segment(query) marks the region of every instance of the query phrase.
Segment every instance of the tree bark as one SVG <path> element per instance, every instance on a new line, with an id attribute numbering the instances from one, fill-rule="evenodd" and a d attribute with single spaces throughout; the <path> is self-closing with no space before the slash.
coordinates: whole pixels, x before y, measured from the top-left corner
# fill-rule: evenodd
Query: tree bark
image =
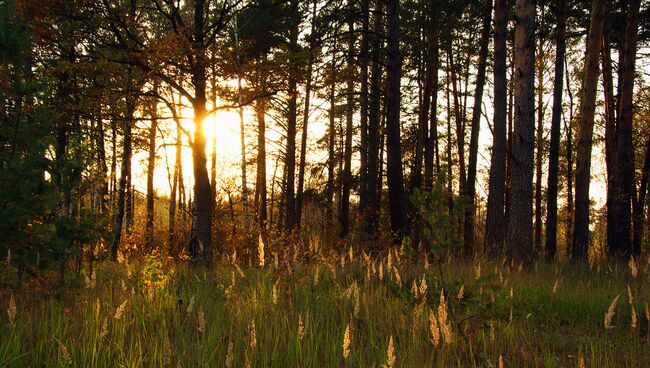
<path id="1" fill-rule="evenodd" d="M 506 251 L 508 258 L 514 261 L 530 264 L 532 260 L 533 230 L 532 225 L 533 205 L 532 201 L 534 140 L 535 124 L 534 113 L 535 109 L 534 100 L 535 60 L 535 0 L 517 0 L 515 11 L 516 16 L 514 53 L 515 69 L 514 81 L 515 81 L 514 123 L 512 155 L 512 184 L 510 198 L 510 215 L 507 222 L 507 246 Z"/>
<path id="2" fill-rule="evenodd" d="M 260 228 L 265 228 L 267 217 L 267 191 L 266 187 L 267 183 L 266 174 L 266 124 L 265 120 L 266 112 L 266 99 L 261 99 L 256 102 L 256 107 L 255 107 L 258 125 L 257 150 L 258 148 L 257 157 L 256 193 L 256 202 L 259 224 Z"/>
<path id="3" fill-rule="evenodd" d="M 295 182 L 296 142 L 295 142 L 297 126 L 297 79 L 295 66 L 290 66 L 287 89 L 288 97 L 287 124 L 287 138 L 285 156 L 286 177 L 285 198 L 285 228 L 287 232 L 291 232 L 296 225 L 295 210 L 296 206 L 295 201 Z M 289 34 L 289 48 L 293 58 L 297 57 L 298 48 L 299 24 L 298 20 L 294 18 Z M 292 0 L 290 5 L 292 12 L 298 12 L 298 0 Z"/>
<path id="4" fill-rule="evenodd" d="M 128 189 L 128 178 L 131 172 L 132 144 L 132 125 L 136 102 L 134 97 L 129 94 L 126 98 L 126 112 L 122 122 L 123 139 L 122 158 L 121 163 L 119 185 L 117 197 L 117 204 L 113 228 L 113 237 L 111 247 L 111 254 L 113 261 L 117 260 L 117 257 L 121 240 L 123 224 L 126 210 L 126 193 Z"/>
<path id="5" fill-rule="evenodd" d="M 589 212 L 590 206 L 589 191 L 591 167 L 591 156 L 596 96 L 596 89 L 599 70 L 599 57 L 605 8 L 605 0 L 594 0 L 592 8 L 590 26 L 587 40 L 584 81 L 582 94 L 577 152 L 575 195 L 575 215 L 572 252 L 572 261 L 586 261 L 588 257 L 588 250 L 590 238 L 589 229 Z"/>
<path id="6" fill-rule="evenodd" d="M 352 158 L 352 142 L 353 118 L 355 105 L 354 98 L 355 67 L 354 58 L 354 21 L 352 17 L 352 3 L 349 1 L 350 15 L 348 19 L 348 24 L 347 65 L 346 107 L 346 121 L 345 132 L 344 155 L 344 164 L 342 180 L 342 190 L 339 217 L 339 238 L 345 238 L 349 231 L 349 219 L 350 197 L 352 182 L 351 162 Z"/>
<path id="7" fill-rule="evenodd" d="M 380 57 L 380 51 L 383 42 L 381 36 L 383 29 L 383 9 L 382 2 L 378 0 L 375 3 L 373 23 L 373 34 L 371 38 L 371 52 L 370 59 L 371 63 L 370 80 L 370 89 L 368 113 L 367 177 L 367 197 L 365 201 L 364 215 L 365 219 L 365 229 L 370 239 L 374 239 L 378 233 L 379 217 L 379 192 L 381 191 L 380 168 L 380 153 L 381 107 L 380 84 L 382 71 Z"/>
<path id="8" fill-rule="evenodd" d="M 477 75 L 471 126 L 469 153 L 469 163 L 466 192 L 467 206 L 465 214 L 464 237 L 464 247 L 465 254 L 470 255 L 475 250 L 475 205 L 476 187 L 478 144 L 480 128 L 481 112 L 483 93 L 486 77 L 486 68 L 489 42 L 490 40 L 490 30 L 492 22 L 492 10 L 493 0 L 486 0 L 485 9 L 481 33 Z"/>
<path id="9" fill-rule="evenodd" d="M 387 175 L 389 195 L 391 226 L 395 242 L 399 242 L 405 233 L 406 219 L 406 197 L 403 184 L 402 157 L 400 137 L 400 90 L 401 68 L 402 63 L 399 48 L 400 30 L 399 11 L 400 5 L 398 0 L 387 0 L 388 35 L 387 39 L 388 47 L 387 78 L 386 98 L 387 116 L 386 125 L 387 165 Z"/>
<path id="10" fill-rule="evenodd" d="M 154 226 L 154 202 L 155 198 L 154 187 L 154 176 L 156 160 L 156 135 L 158 119 L 157 104 L 157 100 L 152 100 L 150 108 L 150 116 L 151 120 L 149 130 L 147 180 L 146 209 L 145 240 L 145 248 L 149 251 L 153 250 Z M 157 82 L 154 85 L 154 91 L 157 91 Z"/>
<path id="11" fill-rule="evenodd" d="M 439 169 L 439 160 L 437 148 L 437 97 L 439 86 L 438 78 L 439 76 L 439 39 L 438 0 L 433 0 L 430 5 L 429 21 L 432 23 L 427 30 L 427 50 L 426 71 L 425 92 L 427 89 L 427 83 L 430 83 L 430 90 L 429 94 L 430 102 L 430 107 L 426 108 L 430 111 L 428 133 L 426 136 L 424 160 L 424 187 L 430 190 L 433 186 L 434 168 L 434 161 L 436 164 L 435 168 Z"/>
<path id="12" fill-rule="evenodd" d="M 507 95 L 507 75 L 506 56 L 507 50 L 506 46 L 507 18 L 508 13 L 507 0 L 495 0 L 494 62 L 494 111 L 492 156 L 491 156 L 486 225 L 486 250 L 490 256 L 497 256 L 503 248 L 505 221 L 505 189 L 506 155 Z"/>
<path id="13" fill-rule="evenodd" d="M 566 51 L 566 24 L 568 9 L 568 0 L 560 0 L 558 7 L 556 34 L 556 51 L 554 75 L 553 101 L 551 123 L 551 134 L 549 152 L 549 163 L 547 185 L 547 205 L 546 228 L 546 239 L 545 246 L 547 259 L 553 261 L 557 252 L 557 224 L 558 220 L 557 207 L 558 186 L 559 154 L 561 129 L 562 103 L 564 71 L 564 63 Z"/>
<path id="14" fill-rule="evenodd" d="M 623 259 L 640 255 L 640 249 L 635 249 L 631 233 L 635 230 L 632 220 L 635 216 L 635 202 L 636 190 L 635 183 L 634 146 L 632 138 L 633 128 L 633 96 L 635 69 L 636 51 L 638 35 L 640 0 L 631 0 L 628 5 L 625 38 L 622 53 L 622 61 L 619 67 L 621 86 L 619 99 L 617 141 L 617 162 L 619 170 L 619 174 L 615 184 L 615 193 L 614 198 L 617 203 L 613 206 L 617 215 L 612 219 L 616 221 L 614 238 L 609 244 L 608 251 L 611 256 Z"/>
<path id="15" fill-rule="evenodd" d="M 316 24 L 315 25 L 316 15 L 316 1 L 313 1 L 312 18 L 311 22 L 312 34 L 310 39 L 307 72 L 306 70 L 307 78 L 305 89 L 305 97 L 303 115 L 303 122 L 301 140 L 301 145 L 298 180 L 298 186 L 296 196 L 296 215 L 297 227 L 300 228 L 302 216 L 304 183 L 306 166 L 306 153 L 310 112 L 310 102 L 312 85 L 315 44 L 314 35 Z"/>

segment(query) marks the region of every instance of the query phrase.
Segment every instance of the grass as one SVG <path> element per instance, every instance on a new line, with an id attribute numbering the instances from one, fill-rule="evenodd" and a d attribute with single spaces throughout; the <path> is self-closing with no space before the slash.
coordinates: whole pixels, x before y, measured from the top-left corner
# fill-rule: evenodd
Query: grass
<path id="1" fill-rule="evenodd" d="M 17 308 L 12 322 L 7 312 L 0 319 L 0 367 L 62 366 L 99 367 L 178 366 L 189 367 L 242 366 L 261 367 L 379 367 L 389 363 L 388 342 L 394 339 L 395 367 L 503 366 L 508 367 L 645 367 L 650 366 L 650 345 L 645 303 L 650 303 L 648 266 L 634 278 L 626 265 L 600 265 L 586 266 L 537 264 L 529 270 L 518 270 L 501 262 L 473 261 L 451 261 L 443 265 L 447 299 L 453 337 L 433 346 L 428 314 L 438 317 L 442 284 L 436 266 L 394 255 L 370 260 L 357 256 L 350 263 L 348 253 L 325 255 L 320 253 L 310 261 L 283 261 L 279 267 L 268 257 L 264 267 L 239 267 L 224 259 L 212 269 L 180 267 L 173 276 L 165 273 L 170 265 L 152 264 L 143 272 L 144 261 L 132 261 L 130 266 L 108 262 L 98 265 L 96 279 L 63 290 L 55 297 L 25 289 L 1 292 L 0 308 L 8 309 L 12 295 Z M 616 295 L 620 295 L 610 329 L 604 328 L 604 317 Z M 344 332 L 350 325 L 350 356 L 343 358 Z M 169 276 L 156 287 L 147 287 L 147 282 Z M 637 314 L 636 328 L 631 326 L 632 304 Z M 633 297 L 633 304 L 628 303 L 628 284 Z M 255 343 L 251 339 L 253 322 Z M 419 291 L 414 296 L 413 283 Z M 300 337 L 299 320 L 303 330 Z"/>

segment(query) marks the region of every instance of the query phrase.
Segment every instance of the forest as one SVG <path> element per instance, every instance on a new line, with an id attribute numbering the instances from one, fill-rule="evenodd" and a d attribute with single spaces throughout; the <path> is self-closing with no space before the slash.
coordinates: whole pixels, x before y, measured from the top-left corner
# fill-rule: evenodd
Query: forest
<path id="1" fill-rule="evenodd" d="M 0 0 L 0 258 L 0 367 L 74 366 L 79 367 L 621 367 L 650 367 L 650 63 L 650 1 L 631 0 Z"/>

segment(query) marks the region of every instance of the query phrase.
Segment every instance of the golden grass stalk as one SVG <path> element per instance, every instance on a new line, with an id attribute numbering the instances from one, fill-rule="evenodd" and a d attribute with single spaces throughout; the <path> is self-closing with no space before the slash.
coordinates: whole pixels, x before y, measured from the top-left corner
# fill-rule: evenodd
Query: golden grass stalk
<path id="1" fill-rule="evenodd" d="M 440 297 L 440 301 L 438 309 L 439 328 L 445 340 L 445 343 L 452 343 L 452 330 L 450 322 L 448 320 L 448 306 L 444 294 L 444 290 L 441 290 Z"/>
<path id="2" fill-rule="evenodd" d="M 114 318 L 115 320 L 119 320 L 124 312 L 125 309 L 127 304 L 128 300 L 125 300 L 117 309 L 115 313 Z"/>
<path id="3" fill-rule="evenodd" d="M 203 310 L 199 310 L 197 318 L 197 331 L 201 334 L 205 333 L 205 329 L 206 323 L 205 316 Z"/>
<path id="4" fill-rule="evenodd" d="M 165 338 L 163 342 L 162 357 L 163 367 L 167 367 L 171 366 L 172 355 L 171 346 L 168 336 L 165 336 Z"/>
<path id="5" fill-rule="evenodd" d="M 352 337 L 350 328 L 350 324 L 348 323 L 345 330 L 343 342 L 342 346 L 343 350 L 343 358 L 344 360 L 348 358 L 350 354 L 350 348 Z"/>
<path id="6" fill-rule="evenodd" d="M 430 309 L 429 314 L 429 327 L 432 338 L 431 340 L 434 347 L 438 347 L 440 344 L 440 339 L 441 335 L 437 320 L 433 312 Z"/>
<path id="7" fill-rule="evenodd" d="M 12 328 L 15 327 L 15 322 L 17 314 L 17 309 L 15 300 L 13 294 L 11 294 L 9 302 L 7 309 L 7 314 L 9 322 L 9 324 Z"/>
<path id="8" fill-rule="evenodd" d="M 298 321 L 298 327 L 297 336 L 299 341 L 302 341 L 304 336 L 304 327 L 302 319 L 302 315 L 300 313 Z"/>
<path id="9" fill-rule="evenodd" d="M 605 329 L 611 329 L 614 327 L 611 323 L 613 317 L 615 313 L 617 303 L 620 296 L 620 294 L 615 297 L 610 305 L 606 314 L 605 313 L 604 321 L 604 325 Z"/>
<path id="10" fill-rule="evenodd" d="M 251 320 L 249 335 L 250 333 L 250 347 L 254 350 L 256 349 L 257 345 L 256 335 L 255 328 L 255 324 L 254 320 Z"/>
<path id="11" fill-rule="evenodd" d="M 234 359 L 234 343 L 231 337 L 228 342 L 227 353 L 225 362 L 225 366 L 228 368 L 232 368 Z"/>
<path id="12" fill-rule="evenodd" d="M 391 334 L 389 341 L 389 343 L 387 351 L 387 362 L 386 367 L 390 368 L 394 367 L 396 359 L 393 337 Z"/>

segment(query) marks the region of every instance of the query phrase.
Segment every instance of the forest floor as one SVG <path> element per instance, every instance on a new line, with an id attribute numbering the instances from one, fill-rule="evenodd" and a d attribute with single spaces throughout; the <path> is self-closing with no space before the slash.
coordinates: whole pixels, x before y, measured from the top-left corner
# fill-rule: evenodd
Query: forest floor
<path id="1" fill-rule="evenodd" d="M 0 308 L 7 311 L 0 319 L 0 367 L 76 366 L 91 367 L 181 366 L 186 367 L 381 367 L 471 366 L 496 367 L 650 367 L 650 338 L 648 320 L 650 266 L 594 264 L 590 266 L 536 264 L 529 271 L 503 262 L 472 261 L 449 261 L 443 264 L 414 261 L 394 251 L 378 259 L 349 253 L 321 255 L 279 262 L 267 257 L 265 266 L 241 267 L 228 258 L 216 263 L 213 269 L 181 267 L 151 257 L 139 260 L 99 263 L 93 276 L 79 276 L 70 286 L 50 296 L 25 282 L 20 289 L 0 291 Z M 3 270 L 0 282 L 12 277 Z"/>

